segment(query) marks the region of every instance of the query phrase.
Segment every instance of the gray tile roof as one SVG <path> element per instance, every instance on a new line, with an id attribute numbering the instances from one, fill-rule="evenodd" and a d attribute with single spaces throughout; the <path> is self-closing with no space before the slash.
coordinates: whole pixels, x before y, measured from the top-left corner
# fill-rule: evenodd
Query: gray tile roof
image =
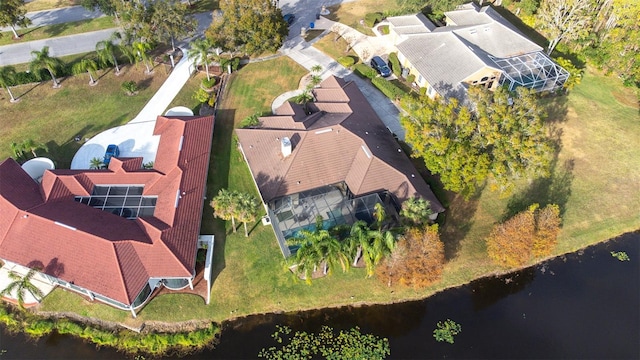
<path id="1" fill-rule="evenodd" d="M 395 29 L 396 33 L 403 34 L 411 34 L 429 32 L 437 27 L 422 13 L 417 14 L 400 16 L 392 17 L 388 17 L 387 20 Z"/>

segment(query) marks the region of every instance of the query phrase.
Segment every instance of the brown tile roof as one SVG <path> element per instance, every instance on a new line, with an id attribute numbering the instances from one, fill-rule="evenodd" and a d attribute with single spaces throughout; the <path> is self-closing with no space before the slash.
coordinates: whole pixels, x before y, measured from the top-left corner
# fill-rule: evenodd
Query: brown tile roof
<path id="1" fill-rule="evenodd" d="M 13 159 L 8 159 L 0 164 L 0 258 L 30 267 L 38 266 L 49 274 L 125 304 L 131 304 L 150 278 L 189 277 L 193 275 L 205 190 L 213 130 L 213 117 L 183 117 L 167 118 L 159 116 L 154 133 L 161 136 L 154 170 L 141 169 L 142 158 L 113 158 L 108 170 L 60 170 L 46 171 L 40 186 L 28 176 Z M 90 194 L 94 185 L 109 185 L 123 184 L 144 185 L 144 195 L 158 196 L 153 217 L 129 220 L 74 201 L 74 196 Z"/>
<path id="2" fill-rule="evenodd" d="M 430 201 L 434 211 L 441 213 L 444 209 L 391 134 L 381 121 L 355 83 L 331 77 L 321 83 L 320 88 L 313 89 L 316 99 L 329 99 L 327 103 L 318 100 L 309 107 L 319 111 L 307 117 L 314 121 L 298 120 L 280 115 L 261 118 L 263 127 L 255 129 L 236 129 L 238 139 L 263 199 L 267 202 L 279 197 L 344 181 L 356 196 L 384 190 L 391 191 L 400 202 L 411 196 L 420 196 Z M 290 138 L 292 143 L 292 154 L 284 158 L 281 152 L 281 140 L 284 136 Z M 267 127 L 272 118 L 277 118 L 278 127 Z M 300 127 L 301 121 L 306 127 Z"/>

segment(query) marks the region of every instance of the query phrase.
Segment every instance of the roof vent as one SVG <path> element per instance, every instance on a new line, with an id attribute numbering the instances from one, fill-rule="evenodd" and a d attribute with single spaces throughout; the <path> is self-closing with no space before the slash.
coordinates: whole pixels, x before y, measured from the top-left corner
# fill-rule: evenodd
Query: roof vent
<path id="1" fill-rule="evenodd" d="M 281 150 L 283 157 L 287 158 L 290 154 L 291 156 L 292 149 L 292 145 L 290 139 L 287 137 L 283 137 L 281 140 Z"/>
<path id="2" fill-rule="evenodd" d="M 76 231 L 77 230 L 76 228 L 60 222 L 56 221 L 53 223 L 55 224 L 62 227 L 66 228 L 70 230 Z"/>

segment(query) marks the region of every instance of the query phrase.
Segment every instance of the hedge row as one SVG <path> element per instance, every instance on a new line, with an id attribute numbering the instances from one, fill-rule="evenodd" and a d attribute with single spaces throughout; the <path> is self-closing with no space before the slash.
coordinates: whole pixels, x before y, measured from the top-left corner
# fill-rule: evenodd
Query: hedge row
<path id="1" fill-rule="evenodd" d="M 363 78 L 367 78 L 372 79 L 377 76 L 377 74 L 376 70 L 365 64 L 359 63 L 361 64 L 356 64 L 354 68 L 354 72 L 359 76 Z"/>
<path id="2" fill-rule="evenodd" d="M 371 80 L 373 85 L 377 88 L 390 99 L 395 100 L 399 99 L 406 95 L 407 93 L 393 83 L 381 77 L 376 77 Z"/>
<path id="3" fill-rule="evenodd" d="M 397 56 L 397 53 L 393 52 L 389 54 L 389 62 L 391 69 L 396 76 L 400 78 L 401 74 L 402 69 L 399 60 Z"/>
<path id="4" fill-rule="evenodd" d="M 368 13 L 365 15 L 364 22 L 367 27 L 372 27 L 377 23 L 381 21 L 384 18 L 382 13 L 378 12 L 373 12 L 375 13 Z"/>

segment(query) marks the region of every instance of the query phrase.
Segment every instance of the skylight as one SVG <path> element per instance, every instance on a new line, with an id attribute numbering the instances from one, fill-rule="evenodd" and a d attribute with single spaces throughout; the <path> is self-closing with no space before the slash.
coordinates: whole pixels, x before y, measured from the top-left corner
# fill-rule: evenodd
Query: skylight
<path id="1" fill-rule="evenodd" d="M 143 196 L 143 186 L 135 185 L 95 185 L 90 196 L 76 196 L 75 200 L 81 203 L 110 213 L 130 219 L 134 219 L 138 217 L 146 217 L 153 216 L 157 199 L 157 196 Z"/>

